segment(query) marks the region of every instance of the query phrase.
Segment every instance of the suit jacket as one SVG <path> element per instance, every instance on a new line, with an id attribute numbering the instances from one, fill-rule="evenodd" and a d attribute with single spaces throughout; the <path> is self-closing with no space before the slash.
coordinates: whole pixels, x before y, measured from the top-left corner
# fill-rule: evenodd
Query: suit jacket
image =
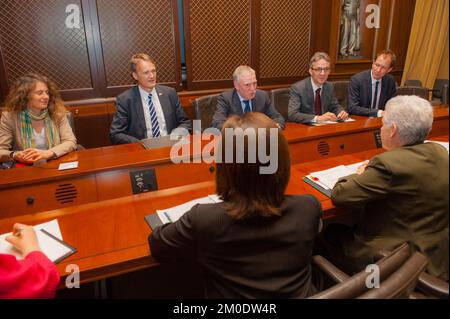
<path id="1" fill-rule="evenodd" d="M 135 142 L 147 138 L 147 132 L 141 96 L 137 85 L 120 94 L 116 99 L 116 112 L 111 125 L 109 134 L 112 144 L 123 144 Z M 176 91 L 172 88 L 161 85 L 156 85 L 155 89 L 158 94 L 158 98 L 162 107 L 166 124 L 168 135 L 177 127 L 188 129 L 188 131 L 192 131 L 192 124 L 181 105 Z"/>
<path id="2" fill-rule="evenodd" d="M 220 130 L 221 130 L 223 125 L 229 116 L 235 114 L 240 115 L 244 114 L 238 94 L 235 88 L 222 93 L 218 98 L 216 111 L 212 121 L 211 126 Z M 259 112 L 265 114 L 277 123 L 284 129 L 285 123 L 283 116 L 276 110 L 267 93 L 262 90 L 257 90 L 256 93 L 255 98 L 251 100 L 253 112 Z"/>
<path id="3" fill-rule="evenodd" d="M 315 292 L 311 276 L 311 259 L 314 240 L 318 232 L 319 222 L 322 211 L 320 204 L 315 197 L 308 195 L 301 196 L 287 196 L 281 207 L 282 215 L 268 218 L 257 217 L 241 220 L 234 220 L 227 213 L 224 207 L 224 203 L 196 205 L 176 222 L 156 228 L 149 237 L 149 242 L 152 256 L 158 260 L 173 258 L 195 261 L 200 264 L 205 278 L 205 293 L 207 298 L 282 298 L 307 297 Z"/>
<path id="4" fill-rule="evenodd" d="M 344 243 L 343 251 L 346 256 L 361 269 L 368 263 L 372 263 L 374 254 L 380 250 L 392 250 L 406 241 L 416 250 L 427 256 L 429 261 L 428 270 L 432 275 L 448 279 L 449 263 L 449 236 L 448 232 L 449 202 L 449 155 L 443 147 L 435 143 L 424 143 L 415 145 L 399 147 L 375 156 L 371 161 L 362 175 L 352 175 L 340 179 L 333 189 L 332 196 L 333 203 L 340 206 L 354 206 L 363 208 L 362 216 L 354 234 L 355 238 L 353 242 Z"/>
<path id="5" fill-rule="evenodd" d="M 290 91 L 290 96 L 288 108 L 288 117 L 289 121 L 301 123 L 310 123 L 316 115 L 315 112 L 315 101 L 314 103 L 315 95 L 311 82 L 311 77 L 308 77 L 292 85 Z M 330 112 L 338 115 L 343 109 L 334 95 L 333 86 L 330 82 L 325 82 L 322 87 L 321 94 L 321 102 L 322 114 Z"/>
<path id="6" fill-rule="evenodd" d="M 348 91 L 348 110 L 350 114 L 376 117 L 379 110 L 383 110 L 388 100 L 397 95 L 396 83 L 394 77 L 388 73 L 382 78 L 379 104 L 379 109 L 371 109 L 372 101 L 372 89 L 371 70 L 368 70 L 355 74 L 350 80 Z"/>
<path id="7" fill-rule="evenodd" d="M 12 151 L 16 151 L 24 150 L 24 146 L 22 144 L 19 114 L 15 112 L 2 112 L 0 120 L 0 161 L 2 162 L 11 160 L 9 155 Z M 50 149 L 58 157 L 70 152 L 76 150 L 77 142 L 71 127 L 66 116 L 63 116 L 57 125 L 59 132 L 60 141 L 61 143 Z"/>

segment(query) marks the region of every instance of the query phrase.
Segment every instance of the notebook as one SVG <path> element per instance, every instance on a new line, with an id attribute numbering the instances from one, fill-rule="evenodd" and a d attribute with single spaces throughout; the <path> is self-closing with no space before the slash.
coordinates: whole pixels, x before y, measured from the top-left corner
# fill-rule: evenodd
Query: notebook
<path id="1" fill-rule="evenodd" d="M 62 236 L 57 219 L 51 221 L 33 226 L 35 230 L 39 245 L 42 251 L 50 260 L 56 264 L 76 252 L 77 250 L 62 240 Z M 11 235 L 11 233 L 7 233 L 0 235 L 0 253 L 14 255 L 19 260 L 23 259 L 22 254 L 9 243 L 5 239 L 6 237 Z"/>

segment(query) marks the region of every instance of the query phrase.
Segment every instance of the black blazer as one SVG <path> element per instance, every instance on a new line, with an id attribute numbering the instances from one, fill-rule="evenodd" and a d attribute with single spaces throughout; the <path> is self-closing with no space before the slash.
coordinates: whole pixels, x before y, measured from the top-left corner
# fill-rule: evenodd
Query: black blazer
<path id="1" fill-rule="evenodd" d="M 196 205 L 176 222 L 164 225 L 155 229 L 149 237 L 149 242 L 152 256 L 160 261 L 171 259 L 194 260 L 201 265 L 205 280 L 205 293 L 207 298 L 303 298 L 315 293 L 311 275 L 311 260 L 314 241 L 318 232 L 319 222 L 322 211 L 321 206 L 317 199 L 310 195 L 287 196 L 281 207 L 282 215 L 268 218 L 255 217 L 243 220 L 233 220 L 224 209 L 224 203 Z"/>
<path id="2" fill-rule="evenodd" d="M 371 70 L 368 70 L 355 74 L 350 80 L 348 91 L 348 108 L 349 114 L 377 117 L 378 110 L 383 110 L 387 101 L 393 97 L 397 96 L 396 82 L 393 76 L 387 73 L 382 79 L 379 105 L 379 109 L 371 109 L 372 99 L 372 95 Z"/>
<path id="3" fill-rule="evenodd" d="M 222 93 L 217 100 L 217 108 L 210 126 L 221 130 L 224 123 L 230 115 L 236 114 L 239 115 L 243 115 L 243 112 L 240 100 L 236 88 Z M 252 111 L 263 113 L 279 124 L 280 127 L 284 129 L 285 121 L 283 117 L 275 108 L 266 92 L 262 90 L 257 90 L 256 93 L 255 98 L 251 100 L 252 107 Z"/>
<path id="4" fill-rule="evenodd" d="M 310 123 L 316 115 L 314 105 L 315 94 L 311 82 L 311 76 L 305 79 L 293 84 L 290 90 L 290 96 L 288 108 L 288 115 L 289 121 L 301 123 Z M 343 109 L 335 97 L 332 83 L 328 82 L 325 82 L 322 87 L 321 94 L 321 103 L 322 113 L 330 112 L 338 115 Z"/>
<path id="5" fill-rule="evenodd" d="M 112 144 L 122 144 L 135 142 L 147 138 L 147 132 L 141 97 L 138 86 L 134 86 L 116 97 L 116 111 L 111 125 L 109 134 Z M 181 105 L 177 93 L 173 88 L 157 84 L 155 88 L 158 95 L 158 98 L 162 107 L 166 124 L 168 135 L 177 127 L 188 129 L 188 131 L 192 131 L 192 124 Z"/>

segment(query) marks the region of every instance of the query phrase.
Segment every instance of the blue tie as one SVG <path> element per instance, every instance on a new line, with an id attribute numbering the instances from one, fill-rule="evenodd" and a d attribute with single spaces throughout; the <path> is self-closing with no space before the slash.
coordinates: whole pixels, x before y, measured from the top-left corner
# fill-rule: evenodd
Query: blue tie
<path id="1" fill-rule="evenodd" d="M 148 105 L 149 103 L 149 110 L 151 123 L 152 137 L 159 137 L 160 135 L 160 130 L 157 116 L 155 107 L 152 101 L 152 94 L 149 94 L 148 99 L 149 97 Z"/>
<path id="2" fill-rule="evenodd" d="M 244 100 L 245 108 L 244 113 L 250 112 L 252 111 L 250 107 L 250 104 L 248 100 Z"/>

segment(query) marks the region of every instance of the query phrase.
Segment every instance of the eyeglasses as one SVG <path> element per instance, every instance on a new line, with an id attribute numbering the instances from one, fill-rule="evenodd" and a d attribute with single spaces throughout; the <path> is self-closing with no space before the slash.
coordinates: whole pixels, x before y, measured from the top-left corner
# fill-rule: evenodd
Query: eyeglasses
<path id="1" fill-rule="evenodd" d="M 381 69 L 382 70 L 386 70 L 390 67 L 389 66 L 385 66 L 380 64 L 376 62 L 373 62 L 373 65 L 376 67 Z"/>
<path id="2" fill-rule="evenodd" d="M 318 73 L 324 72 L 326 73 L 330 72 L 331 68 L 327 67 L 328 68 L 310 68 L 313 70 Z"/>

